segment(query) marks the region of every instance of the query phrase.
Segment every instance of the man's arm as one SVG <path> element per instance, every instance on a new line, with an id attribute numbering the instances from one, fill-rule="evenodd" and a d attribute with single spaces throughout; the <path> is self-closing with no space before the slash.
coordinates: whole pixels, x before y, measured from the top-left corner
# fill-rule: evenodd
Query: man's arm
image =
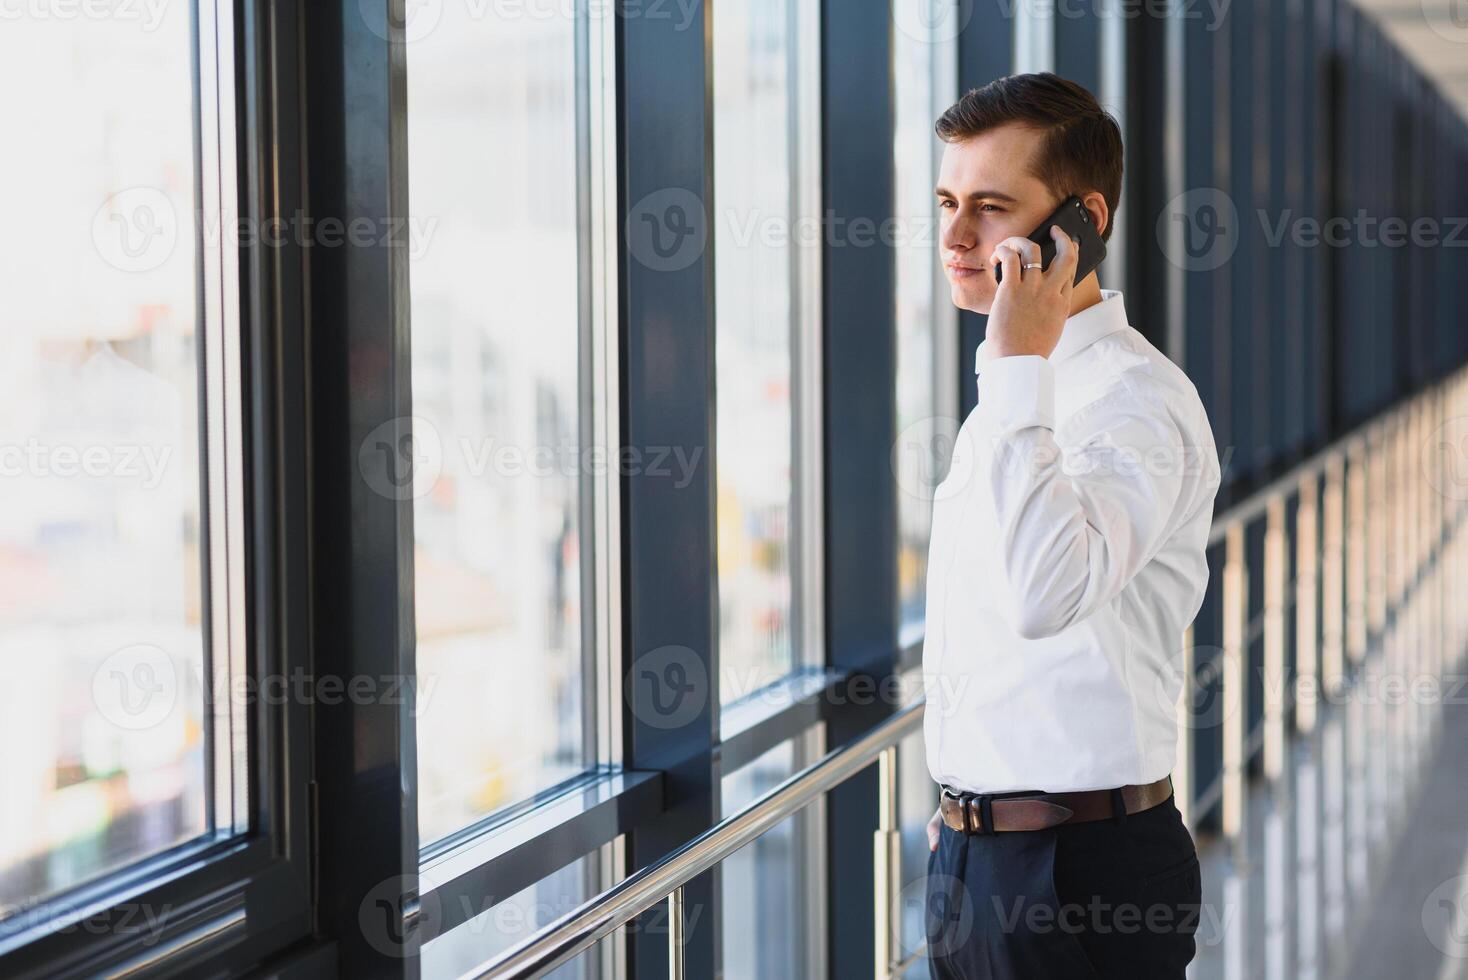
<path id="1" fill-rule="evenodd" d="M 1119 387 L 1080 411 L 1074 419 L 1084 434 L 1080 446 L 1063 452 L 1054 440 L 1054 370 L 1048 359 L 1034 354 L 985 359 L 976 414 L 974 479 L 985 480 L 995 508 L 998 554 L 994 556 L 999 578 L 1009 593 L 1000 604 L 1017 634 L 1032 639 L 1053 635 L 1085 618 L 1118 595 L 1162 545 L 1182 491 L 1186 448 L 1183 436 L 1161 396 L 1130 386 Z"/>

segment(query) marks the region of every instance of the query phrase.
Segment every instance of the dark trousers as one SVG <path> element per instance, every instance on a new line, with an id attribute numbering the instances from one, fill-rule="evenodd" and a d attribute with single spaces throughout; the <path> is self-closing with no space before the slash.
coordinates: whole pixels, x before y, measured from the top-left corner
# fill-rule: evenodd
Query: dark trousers
<path id="1" fill-rule="evenodd" d="M 1201 878 L 1195 843 L 1171 795 L 1164 803 L 1123 817 L 1036 830 L 970 835 L 941 826 L 938 850 L 930 852 L 926 892 L 926 922 L 930 975 L 935 980 L 1034 980 L 1038 978 L 1164 978 L 1181 980 L 1196 951 L 1195 937 L 1201 912 Z"/>

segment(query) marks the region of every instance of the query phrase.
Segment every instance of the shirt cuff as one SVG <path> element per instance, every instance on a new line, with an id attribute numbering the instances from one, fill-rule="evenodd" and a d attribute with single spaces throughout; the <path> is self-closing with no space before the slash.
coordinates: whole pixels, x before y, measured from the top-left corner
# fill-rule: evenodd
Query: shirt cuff
<path id="1" fill-rule="evenodd" d="M 1003 434 L 1036 425 L 1054 429 L 1054 368 L 1048 358 L 1038 355 L 1010 355 L 982 359 L 979 363 L 977 411 Z"/>

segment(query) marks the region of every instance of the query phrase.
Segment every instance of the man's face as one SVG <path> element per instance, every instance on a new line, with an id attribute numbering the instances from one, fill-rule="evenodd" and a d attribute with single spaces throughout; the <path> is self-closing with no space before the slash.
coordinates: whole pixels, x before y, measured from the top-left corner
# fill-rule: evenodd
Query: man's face
<path id="1" fill-rule="evenodd" d="M 995 246 L 1008 237 L 1027 237 L 1061 202 L 1030 171 L 1030 161 L 1040 142 L 1041 132 L 1015 122 L 992 129 L 962 142 L 945 144 L 936 189 L 941 216 L 940 257 L 950 286 L 952 302 L 961 309 L 988 314 L 997 288 L 988 260 Z"/>

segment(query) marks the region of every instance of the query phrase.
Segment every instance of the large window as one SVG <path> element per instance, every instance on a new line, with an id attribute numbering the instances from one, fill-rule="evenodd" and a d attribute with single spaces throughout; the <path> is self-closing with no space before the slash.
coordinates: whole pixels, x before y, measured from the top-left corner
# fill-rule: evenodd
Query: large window
<path id="1" fill-rule="evenodd" d="M 926 566 L 933 494 L 947 467 L 958 427 L 955 364 L 957 317 L 943 280 L 938 248 L 938 216 L 934 191 L 942 144 L 933 131 L 936 118 L 957 97 L 956 48 L 958 5 L 940 10 L 929 0 L 893 0 L 893 66 L 895 117 L 894 165 L 897 232 L 895 236 L 897 361 L 896 398 L 898 440 L 893 461 L 898 487 L 898 567 L 901 638 L 905 647 L 922 636 L 926 595 Z"/>
<path id="2" fill-rule="evenodd" d="M 232 194 L 220 175 L 232 171 L 212 92 L 212 13 L 178 2 L 100 17 L 53 16 L 35 6 L 0 29 L 0 127 L 8 135 L 1 189 L 8 233 L 0 238 L 5 313 L 0 338 L 0 473 L 5 504 L 0 529 L 0 717 L 5 762 L 0 769 L 0 922 L 47 921 L 41 901 L 193 839 L 245 830 L 243 697 L 236 697 L 243 642 L 238 347 L 228 300 L 234 295 L 233 259 L 218 206 Z M 204 98 L 196 101 L 196 57 L 202 66 Z"/>
<path id="3" fill-rule="evenodd" d="M 720 692 L 724 702 L 746 696 L 818 656 L 819 456 L 819 320 L 818 133 L 815 122 L 816 5 L 786 0 L 753 0 L 713 5 L 714 198 L 712 205 L 716 310 L 717 547 L 720 608 Z"/>
<path id="4" fill-rule="evenodd" d="M 605 313 L 591 285 L 609 278 L 592 243 L 600 184 L 588 161 L 606 159 L 590 73 L 601 63 L 588 39 L 596 27 L 578 5 L 448 5 L 416 15 L 407 32 L 410 225 L 412 380 L 418 472 L 414 482 L 416 649 L 420 702 L 417 720 L 419 837 L 426 844 L 583 771 L 598 761 L 594 660 L 599 648 L 595 616 L 598 492 L 615 476 L 596 427 L 607 417 L 598 407 L 602 337 L 593 327 Z"/>

